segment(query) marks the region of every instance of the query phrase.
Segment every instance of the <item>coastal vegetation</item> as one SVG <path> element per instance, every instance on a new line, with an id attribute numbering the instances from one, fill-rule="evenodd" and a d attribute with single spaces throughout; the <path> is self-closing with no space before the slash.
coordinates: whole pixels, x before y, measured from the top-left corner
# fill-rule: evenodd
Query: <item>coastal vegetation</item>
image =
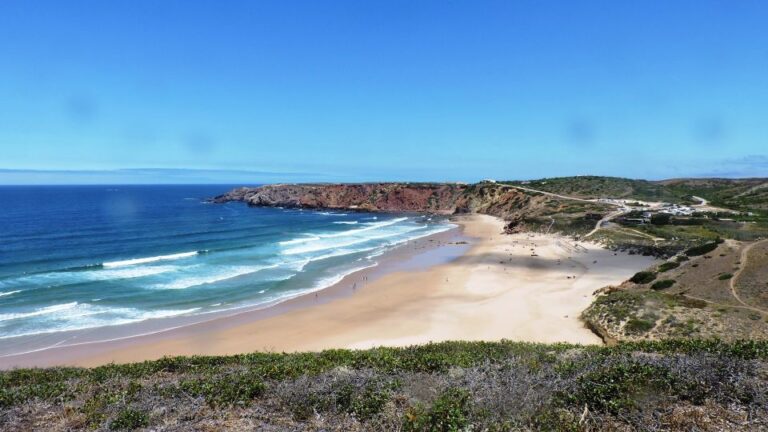
<path id="1" fill-rule="evenodd" d="M 768 364 L 768 342 L 740 341 L 669 340 L 602 346 L 500 342 L 449 342 L 402 348 L 383 348 L 287 354 L 257 353 L 216 357 L 176 357 L 138 363 L 89 368 L 20 369 L 0 372 L 0 427 L 4 430 L 33 430 L 44 424 L 52 430 L 281 430 L 401 430 L 405 431 L 526 430 L 753 430 L 768 422 L 768 379 L 764 372 Z M 633 324 L 639 331 L 653 324 L 653 318 L 643 318 Z"/>
<path id="2" fill-rule="evenodd" d="M 656 277 L 656 273 L 651 271 L 642 271 L 638 272 L 630 278 L 630 281 L 637 284 L 646 284 L 652 282 Z"/>
<path id="3" fill-rule="evenodd" d="M 690 257 L 703 255 L 713 251 L 717 248 L 718 244 L 723 243 L 720 241 L 716 241 L 714 242 L 704 243 L 704 244 L 690 248 L 685 251 L 685 255 Z"/>
<path id="4" fill-rule="evenodd" d="M 671 261 L 673 262 L 666 262 L 660 265 L 659 266 L 657 270 L 660 273 L 666 272 L 680 266 L 679 262 Z"/>
<path id="5" fill-rule="evenodd" d="M 651 285 L 651 289 L 656 290 L 662 290 L 670 287 L 675 284 L 675 280 L 667 279 L 663 279 L 665 280 L 660 280 L 655 282 Z"/>
<path id="6" fill-rule="evenodd" d="M 768 303 L 765 299 L 768 288 L 768 253 L 768 240 L 751 243 L 743 243 L 730 240 L 716 240 L 688 249 L 676 259 L 637 273 L 621 285 L 604 289 L 582 316 L 585 322 L 607 341 L 643 340 L 688 337 L 716 338 L 722 340 L 753 339 L 768 340 Z"/>
<path id="7" fill-rule="evenodd" d="M 592 176 L 567 177 L 548 178 L 526 181 L 512 181 L 504 183 L 524 186 L 543 191 L 585 198 L 611 198 L 648 201 L 659 201 L 683 204 L 696 204 L 700 201 L 693 197 L 703 197 L 715 206 L 738 210 L 768 211 L 768 181 L 764 178 L 740 179 L 707 178 L 699 179 L 677 179 L 654 181 L 614 177 Z"/>

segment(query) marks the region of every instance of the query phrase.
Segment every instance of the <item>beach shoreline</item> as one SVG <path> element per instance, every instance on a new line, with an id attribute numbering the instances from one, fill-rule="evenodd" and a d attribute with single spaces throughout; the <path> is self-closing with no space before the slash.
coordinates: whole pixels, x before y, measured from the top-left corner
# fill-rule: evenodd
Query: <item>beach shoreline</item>
<path id="1" fill-rule="evenodd" d="M 265 309 L 245 311 L 142 336 L 56 347 L 24 354 L 0 357 L 0 368 L 65 365 L 90 366 L 155 359 L 168 355 L 225 355 L 258 351 L 314 351 L 331 348 L 367 348 L 380 345 L 399 346 L 450 340 L 496 340 L 505 339 L 536 342 L 566 342 L 599 345 L 600 339 L 584 326 L 577 316 L 591 303 L 593 292 L 602 286 L 619 283 L 652 263 L 652 258 L 613 252 L 592 244 L 582 243 L 577 250 L 571 240 L 557 235 L 525 234 L 503 235 L 503 220 L 483 215 L 469 215 L 455 218 L 460 228 L 415 240 L 382 255 L 377 266 L 350 274 L 331 287 L 294 298 Z"/>

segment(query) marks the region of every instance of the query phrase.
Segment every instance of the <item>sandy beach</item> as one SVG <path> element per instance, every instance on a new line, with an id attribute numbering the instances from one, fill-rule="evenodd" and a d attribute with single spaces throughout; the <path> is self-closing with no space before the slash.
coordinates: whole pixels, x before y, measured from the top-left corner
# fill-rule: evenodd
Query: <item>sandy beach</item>
<path id="1" fill-rule="evenodd" d="M 530 234 L 502 235 L 503 221 L 490 216 L 472 215 L 455 218 L 469 244 L 464 253 L 447 263 L 415 265 L 419 259 L 418 247 L 412 248 L 409 267 L 389 272 L 360 272 L 346 278 L 335 287 L 316 294 L 309 294 L 296 306 L 274 311 L 226 317 L 156 334 L 115 341 L 56 348 L 23 355 L 0 358 L 0 367 L 66 365 L 92 366 L 113 362 L 128 362 L 159 358 L 168 355 L 217 355 L 259 351 L 311 351 L 332 348 L 365 348 L 382 345 L 398 346 L 450 340 L 508 340 L 539 342 L 566 342 L 597 345 L 602 341 L 584 326 L 577 316 L 591 303 L 594 291 L 603 286 L 619 283 L 652 263 L 652 258 L 609 251 L 589 243 L 575 244 L 572 240 L 556 235 Z M 431 248 L 457 248 L 447 243 Z"/>

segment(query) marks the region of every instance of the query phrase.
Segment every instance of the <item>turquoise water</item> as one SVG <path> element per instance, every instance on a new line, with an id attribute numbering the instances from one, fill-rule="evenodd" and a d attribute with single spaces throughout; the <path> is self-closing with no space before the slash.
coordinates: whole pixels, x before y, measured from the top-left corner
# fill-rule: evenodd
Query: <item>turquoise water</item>
<path id="1" fill-rule="evenodd" d="M 450 229 L 446 221 L 420 215 L 384 214 L 268 208 L 250 208 L 240 203 L 208 204 L 204 199 L 227 191 L 230 186 L 63 186 L 59 187 L 0 187 L 0 312 L 0 345 L 24 337 L 115 326 L 174 317 L 187 317 L 272 303 L 330 286 L 352 272 L 377 265 L 376 258 L 399 243 Z"/>

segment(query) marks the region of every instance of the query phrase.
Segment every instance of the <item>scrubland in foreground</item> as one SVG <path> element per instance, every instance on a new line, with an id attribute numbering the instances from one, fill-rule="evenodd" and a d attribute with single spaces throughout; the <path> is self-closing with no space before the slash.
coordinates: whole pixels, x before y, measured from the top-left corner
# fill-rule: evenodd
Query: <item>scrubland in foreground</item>
<path id="1" fill-rule="evenodd" d="M 610 347 L 506 342 L 449 342 L 402 348 L 384 348 L 287 354 L 260 353 L 212 357 L 177 357 L 145 362 L 92 368 L 20 369 L 0 373 L 0 429 L 5 430 L 281 430 L 359 430 L 448 431 L 473 430 L 763 430 L 768 428 L 768 343 L 762 342 L 673 341 L 630 343 Z"/>

